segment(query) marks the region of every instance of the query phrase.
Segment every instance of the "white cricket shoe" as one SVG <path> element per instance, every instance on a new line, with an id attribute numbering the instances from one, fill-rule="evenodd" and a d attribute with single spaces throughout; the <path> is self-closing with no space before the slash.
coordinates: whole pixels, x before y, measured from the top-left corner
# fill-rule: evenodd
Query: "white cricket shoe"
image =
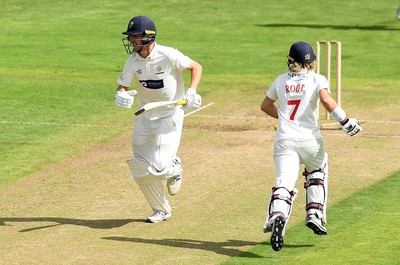
<path id="1" fill-rule="evenodd" d="M 153 223 L 158 223 L 164 221 L 170 217 L 171 217 L 171 213 L 164 213 L 164 212 L 159 210 L 155 210 L 152 216 L 147 217 L 146 222 Z"/>
<path id="2" fill-rule="evenodd" d="M 175 169 L 175 173 L 179 173 L 167 180 L 167 185 L 168 191 L 170 195 L 174 195 L 178 193 L 180 191 L 182 184 L 182 173 L 183 171 L 181 165 L 181 161 L 179 157 L 177 157 L 173 162 L 173 166 Z"/>
<path id="3" fill-rule="evenodd" d="M 313 230 L 315 234 L 320 235 L 327 235 L 327 230 L 324 226 L 321 218 L 318 218 L 317 214 L 309 214 L 307 218 L 306 225 L 309 228 Z"/>
<path id="4" fill-rule="evenodd" d="M 265 233 L 270 232 L 272 231 L 272 227 L 274 222 L 274 219 L 270 219 L 269 221 L 264 224 L 263 228 L 263 232 Z"/>
<path id="5" fill-rule="evenodd" d="M 179 176 L 172 177 L 167 181 L 167 185 L 168 191 L 170 195 L 174 195 L 178 193 L 180 191 L 182 184 L 182 175 L 177 175 Z"/>

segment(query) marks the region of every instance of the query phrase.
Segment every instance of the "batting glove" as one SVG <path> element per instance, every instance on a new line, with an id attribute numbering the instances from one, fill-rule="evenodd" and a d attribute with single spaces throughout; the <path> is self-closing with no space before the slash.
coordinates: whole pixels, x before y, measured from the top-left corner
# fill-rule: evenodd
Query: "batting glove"
<path id="1" fill-rule="evenodd" d="M 197 94 L 195 89 L 191 88 L 188 88 L 188 89 L 184 97 L 183 98 L 188 102 L 183 107 L 184 110 L 191 110 L 200 108 L 201 104 L 202 98 L 199 94 Z"/>
<path id="2" fill-rule="evenodd" d="M 348 118 L 341 122 L 342 128 L 343 131 L 349 135 L 352 136 L 362 131 L 362 129 L 357 120 L 353 118 L 348 119 Z"/>
<path id="3" fill-rule="evenodd" d="M 122 91 L 124 92 L 117 91 L 114 100 L 114 102 L 116 106 L 127 108 L 131 108 L 133 104 L 134 100 L 134 95 L 138 94 L 136 90 L 131 90 L 129 91 Z"/>

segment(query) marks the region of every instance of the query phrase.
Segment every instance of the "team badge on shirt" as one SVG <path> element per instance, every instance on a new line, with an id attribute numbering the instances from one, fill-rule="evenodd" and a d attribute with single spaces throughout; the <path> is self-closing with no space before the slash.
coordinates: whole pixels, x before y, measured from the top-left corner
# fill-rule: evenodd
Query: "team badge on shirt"
<path id="1" fill-rule="evenodd" d="M 162 67 L 161 66 L 157 66 L 156 69 L 157 70 L 156 75 L 159 75 L 164 73 L 164 71 L 162 71 Z"/>

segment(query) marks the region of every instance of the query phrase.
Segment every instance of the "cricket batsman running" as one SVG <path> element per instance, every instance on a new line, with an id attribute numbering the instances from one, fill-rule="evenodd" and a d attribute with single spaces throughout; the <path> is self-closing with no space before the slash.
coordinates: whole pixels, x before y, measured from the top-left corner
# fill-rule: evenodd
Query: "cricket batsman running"
<path id="1" fill-rule="evenodd" d="M 121 33 L 128 36 L 122 39 L 124 46 L 129 55 L 119 80 L 114 102 L 118 106 L 131 109 L 135 96 L 140 100 L 138 110 L 147 103 L 185 99 L 187 103 L 183 106 L 173 106 L 155 109 L 134 117 L 134 126 L 132 140 L 133 158 L 127 161 L 135 181 L 152 209 L 152 213 L 145 221 L 153 223 L 162 222 L 171 216 L 172 209 L 164 193 L 164 184 L 166 180 L 168 190 L 171 195 L 176 194 L 181 188 L 183 171 L 180 159 L 177 155 L 182 133 L 184 114 L 184 110 L 196 109 L 201 106 L 201 96 L 197 94 L 197 89 L 202 73 L 202 66 L 176 49 L 160 45 L 155 42 L 156 36 L 156 27 L 152 20 L 144 16 L 136 16 L 129 21 L 127 30 Z M 189 88 L 185 91 L 182 71 L 187 69 L 191 72 Z M 128 90 L 135 79 L 136 90 Z"/>
<path id="2" fill-rule="evenodd" d="M 325 77 L 315 72 L 317 64 L 315 55 L 311 46 L 305 42 L 296 42 L 290 48 L 287 64 L 289 71 L 278 76 L 267 91 L 266 96 L 261 105 L 261 110 L 274 118 L 278 119 L 278 126 L 276 134 L 273 153 L 276 170 L 276 186 L 272 188 L 272 192 L 266 218 L 266 222 L 263 228 L 264 233 L 271 232 L 270 244 L 273 250 L 278 251 L 282 248 L 286 225 L 289 219 L 294 201 L 299 191 L 295 187 L 301 163 L 305 166 L 305 180 L 304 187 L 306 191 L 306 226 L 318 235 L 326 235 L 326 212 L 328 189 L 328 156 L 325 152 L 322 138 L 318 124 L 318 106 L 320 101 L 333 118 L 342 125 L 342 130 L 349 135 L 353 136 L 362 130 L 356 119 L 347 117 L 345 112 L 330 95 L 329 83 Z M 278 108 L 274 103 L 279 100 Z"/>

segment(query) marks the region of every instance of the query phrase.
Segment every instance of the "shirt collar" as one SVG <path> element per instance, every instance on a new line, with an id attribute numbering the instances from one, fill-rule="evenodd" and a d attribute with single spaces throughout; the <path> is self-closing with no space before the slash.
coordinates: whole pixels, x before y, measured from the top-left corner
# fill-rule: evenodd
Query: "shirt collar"
<path id="1" fill-rule="evenodd" d="M 152 58 L 158 49 L 158 45 L 155 41 L 154 44 L 155 44 L 152 50 L 148 56 L 147 58 L 151 59 L 152 59 Z M 136 60 L 140 60 L 142 61 L 146 59 L 146 58 L 143 58 L 138 52 L 134 52 L 134 57 Z"/>

